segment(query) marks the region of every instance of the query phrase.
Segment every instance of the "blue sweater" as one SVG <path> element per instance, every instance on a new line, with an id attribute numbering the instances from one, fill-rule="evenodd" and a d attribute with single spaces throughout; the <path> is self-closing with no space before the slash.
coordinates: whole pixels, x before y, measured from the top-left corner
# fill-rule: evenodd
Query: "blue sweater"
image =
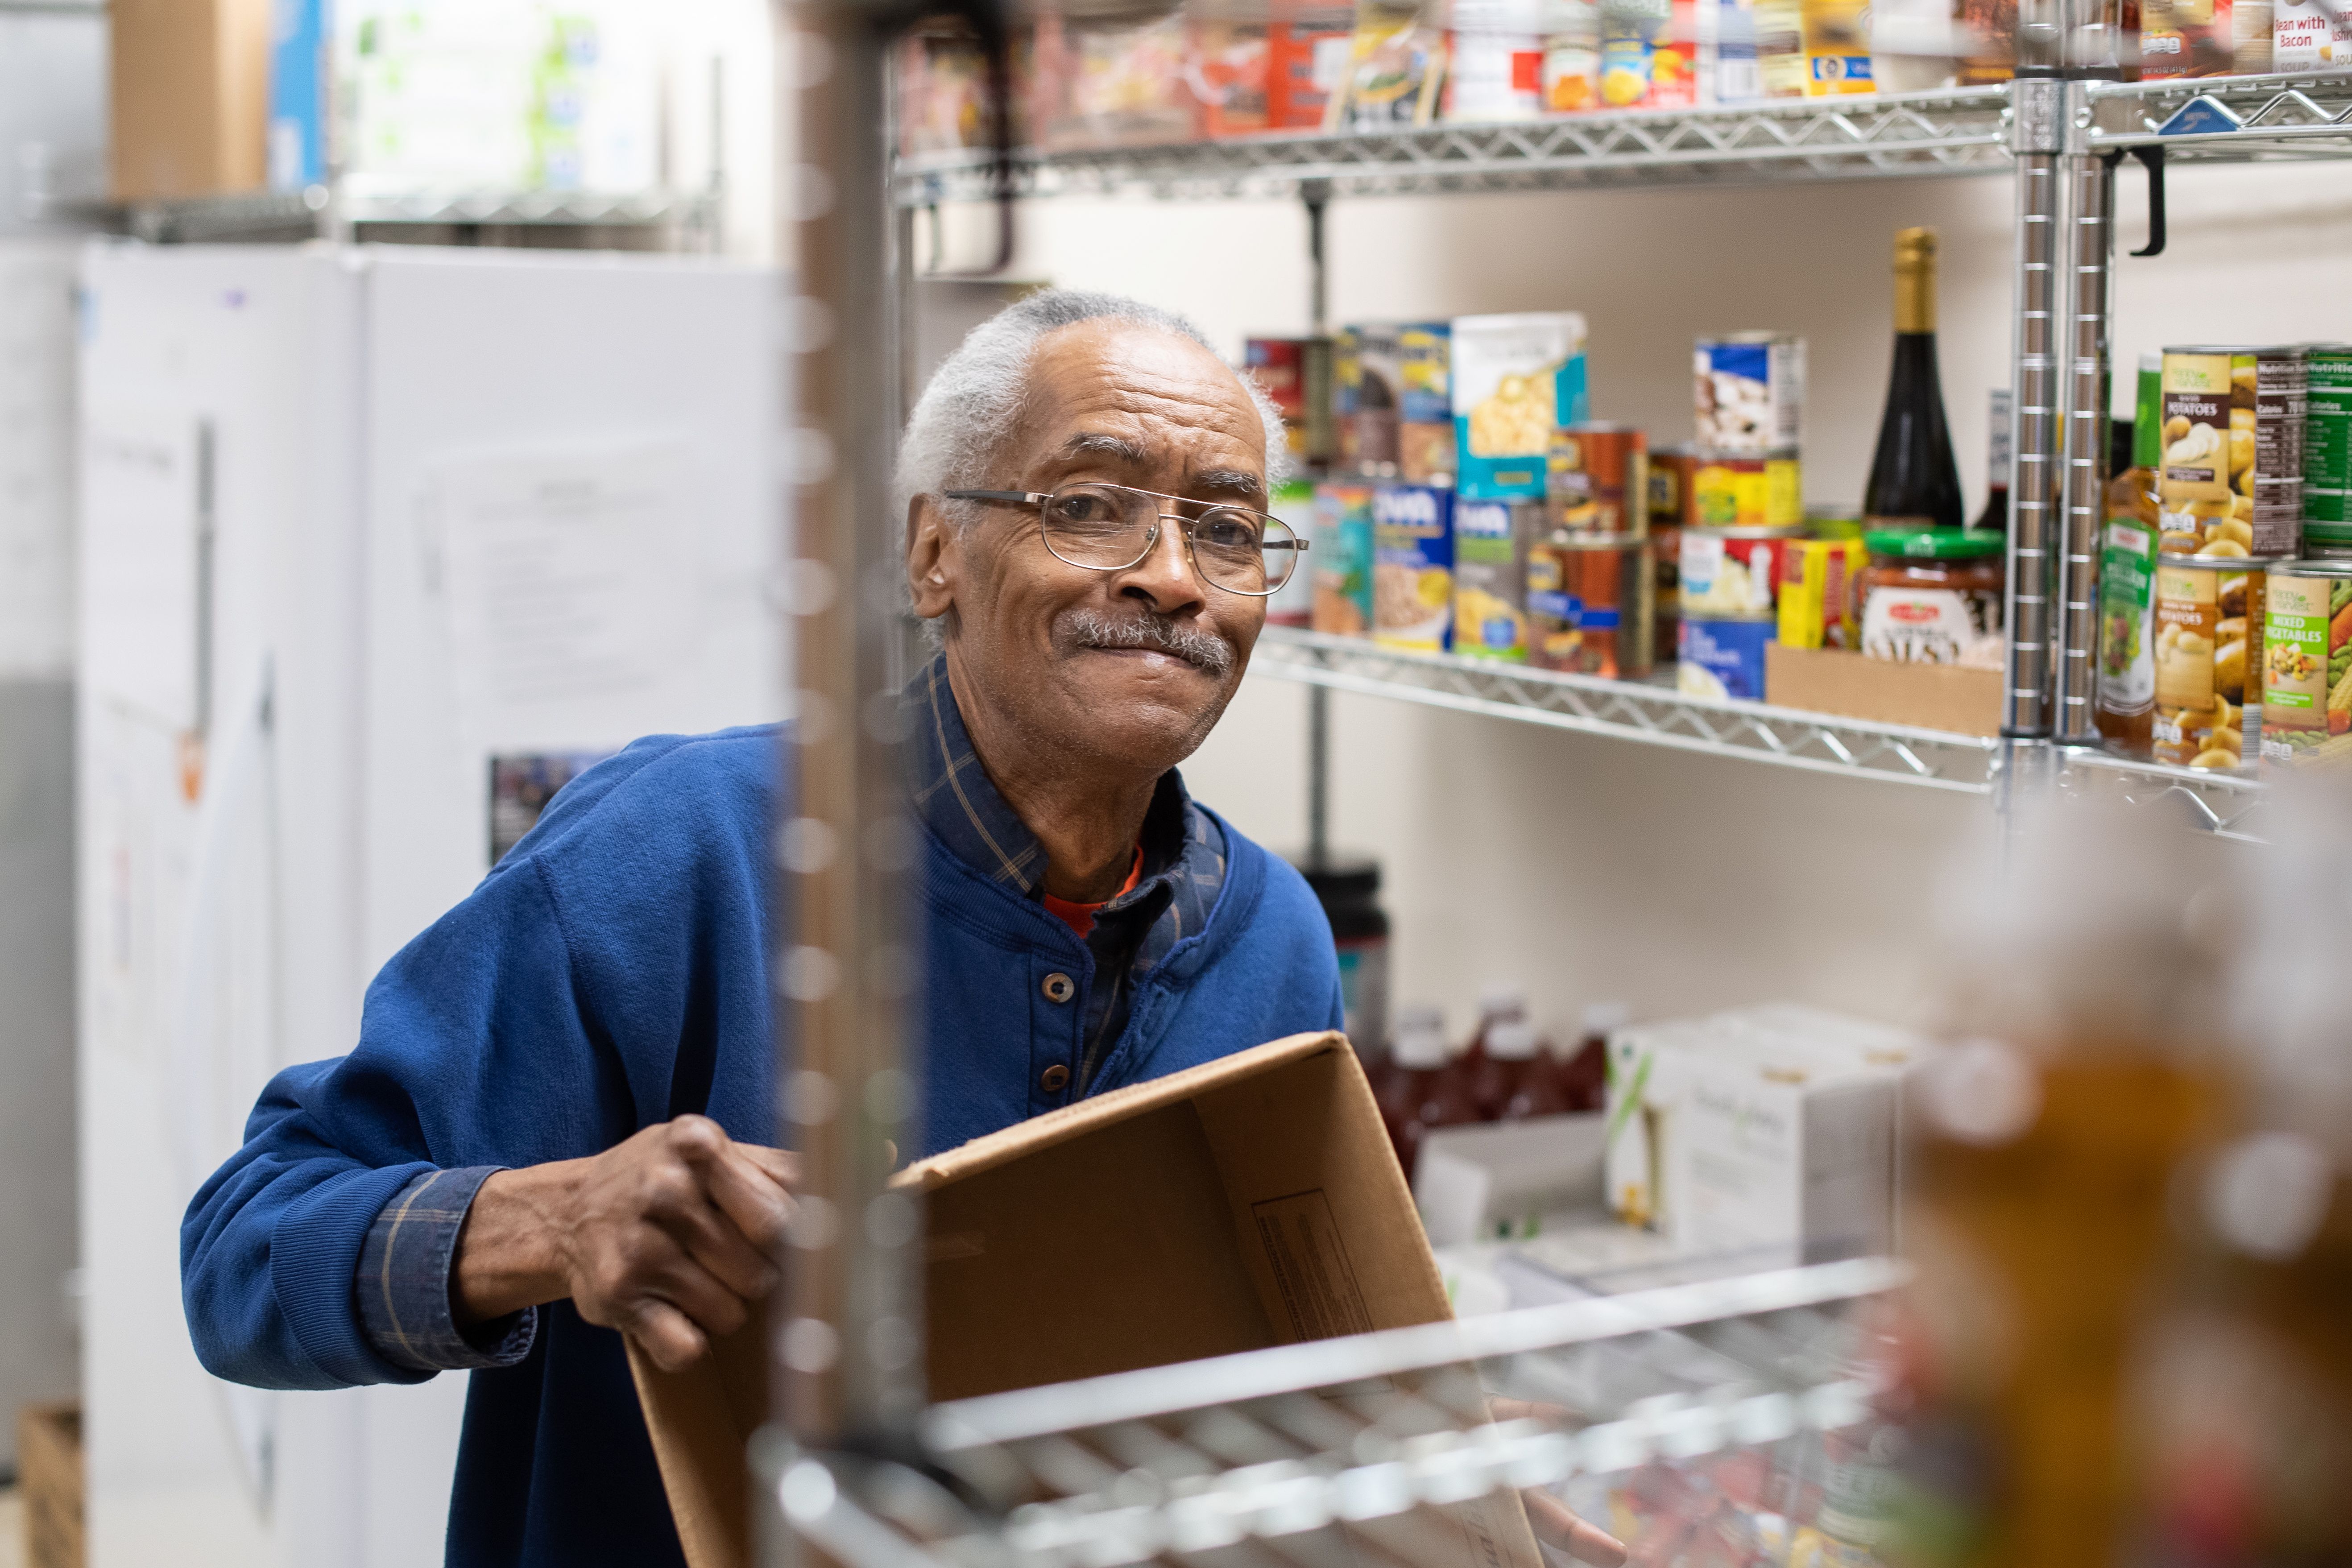
<path id="1" fill-rule="evenodd" d="M 354 1268 L 377 1211 L 415 1176 L 437 1168 L 530 1164 L 597 1153 L 645 1127 L 692 1110 L 709 1114 L 739 1140 L 773 1141 L 773 1048 L 763 954 L 772 951 L 767 845 L 776 818 L 777 731 L 761 729 L 641 741 L 562 789 L 530 835 L 462 902 L 396 954 L 369 988 L 359 1042 L 349 1056 L 286 1069 L 264 1089 L 239 1152 L 198 1191 L 182 1227 L 184 1302 L 199 1360 L 217 1376 L 266 1387 L 308 1390 L 421 1379 L 373 1350 L 354 1304 Z M 473 1374 L 450 1513 L 447 1560 L 453 1565 L 683 1563 L 619 1338 L 560 1302 L 543 1310 L 536 1342 L 520 1364 Z M 927 930 L 926 1151 L 949 1148 L 1045 1109 L 1033 1062 L 1072 1059 L 1080 1010 L 1046 1001 L 1040 984 L 1048 973 L 1091 978 L 1092 956 L 1064 922 L 928 839 L 923 893 Z M 1327 922 L 1302 878 L 1225 825 L 1229 870 L 1208 922 L 1149 973 L 1090 1092 L 1167 1074 L 1275 1037 L 1340 1025 L 1339 976 Z"/>

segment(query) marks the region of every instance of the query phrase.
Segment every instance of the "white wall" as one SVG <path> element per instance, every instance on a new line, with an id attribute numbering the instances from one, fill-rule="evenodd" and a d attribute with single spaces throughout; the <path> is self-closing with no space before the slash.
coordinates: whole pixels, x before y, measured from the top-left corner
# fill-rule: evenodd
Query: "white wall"
<path id="1" fill-rule="evenodd" d="M 1378 850 L 1387 868 L 1399 1000 L 1438 1000 L 1458 1033 L 1489 978 L 1527 982 L 1541 1022 L 1565 1028 L 1584 1001 L 1622 997 L 1648 1017 L 1784 994 L 1903 1018 L 1935 960 L 1928 920 L 1938 871 L 1987 807 L 1972 798 L 1685 754 L 1348 695 L 1333 696 L 1334 843 Z M 1690 438 L 1689 342 L 1697 332 L 1762 326 L 1803 333 L 1811 346 L 1806 488 L 1813 501 L 1853 501 L 1864 481 L 1887 374 L 1893 230 L 1927 223 L 1943 236 L 1941 352 L 1945 396 L 1972 512 L 1982 500 L 1987 390 L 2008 381 L 2011 183 L 1999 176 L 1797 187 L 1335 201 L 1328 210 L 1333 321 L 1572 306 L 1590 317 L 1595 416 L 1641 422 L 1659 442 Z M 2172 171 L 2170 247 L 2164 258 L 2118 262 L 2117 405 L 2128 412 L 2131 356 L 2169 342 L 2352 338 L 2352 164 Z M 1128 291 L 1191 311 L 1229 353 L 1251 332 L 1298 332 L 1307 325 L 1303 215 L 1291 202 L 1166 205 L 1124 199 L 1027 205 L 1014 275 Z M 1197 795 L 1272 847 L 1295 847 L 1304 836 L 1303 689 L 1255 675 L 1186 773 Z M 2144 176 L 2126 164 L 2119 209 L 2125 249 L 2144 241 Z M 972 214 L 956 214 L 951 257 L 978 248 Z"/>

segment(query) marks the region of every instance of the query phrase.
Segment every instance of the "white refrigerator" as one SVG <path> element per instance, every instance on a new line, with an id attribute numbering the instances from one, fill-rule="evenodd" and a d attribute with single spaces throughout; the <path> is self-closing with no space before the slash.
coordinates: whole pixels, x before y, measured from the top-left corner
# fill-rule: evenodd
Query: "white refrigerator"
<path id="1" fill-rule="evenodd" d="M 382 247 L 160 247 L 100 242 L 83 255 L 79 362 L 79 1117 L 89 1561 L 94 1568 L 214 1564 L 410 1568 L 438 1563 L 464 1378 L 332 1394 L 262 1394 L 217 1383 L 193 1358 L 177 1289 L 178 1223 L 194 1188 L 234 1148 L 256 1092 L 278 1067 L 343 1053 L 354 1040 L 364 984 L 389 955 L 469 889 L 563 778 L 637 735 L 770 721 L 784 708 L 786 641 L 772 588 L 780 537 L 775 274 L 702 258 Z"/>

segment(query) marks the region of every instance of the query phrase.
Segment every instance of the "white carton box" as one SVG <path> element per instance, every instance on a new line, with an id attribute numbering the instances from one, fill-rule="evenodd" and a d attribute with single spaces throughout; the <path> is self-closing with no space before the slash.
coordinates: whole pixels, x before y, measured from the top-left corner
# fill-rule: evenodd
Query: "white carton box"
<path id="1" fill-rule="evenodd" d="M 1602 1199 L 1603 1115 L 1590 1112 L 1533 1118 L 1520 1122 L 1443 1129 L 1431 1132 L 1421 1152 L 1413 1182 L 1415 1201 L 1432 1245 L 1440 1247 L 1511 1239 L 1536 1235 L 1545 1216 L 1599 1208 Z"/>
<path id="2" fill-rule="evenodd" d="M 1901 1079 L 1928 1054 L 1926 1043 L 1900 1030 L 1792 1004 L 1774 1004 L 1699 1018 L 1621 1030 L 1611 1040 L 1604 1175 L 1611 1205 L 1623 1219 L 1659 1230 L 1686 1253 L 1790 1244 L 1807 1260 L 1889 1250 L 1895 1243 Z"/>

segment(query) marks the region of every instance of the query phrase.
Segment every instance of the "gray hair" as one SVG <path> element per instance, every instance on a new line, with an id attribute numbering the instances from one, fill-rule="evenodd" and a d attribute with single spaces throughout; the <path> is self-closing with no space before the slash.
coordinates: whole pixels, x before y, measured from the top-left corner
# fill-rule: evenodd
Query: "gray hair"
<path id="1" fill-rule="evenodd" d="M 933 374 L 909 417 L 899 444 L 892 492 L 892 526 L 903 528 L 913 499 L 955 488 L 982 488 L 990 477 L 988 463 L 1006 434 L 1016 427 L 1029 387 L 1027 368 L 1040 339 L 1055 330 L 1089 321 L 1109 320 L 1162 331 L 1215 352 L 1205 334 L 1192 321 L 1166 309 L 1108 293 L 1071 289 L 1044 289 L 1016 301 L 971 331 Z M 1287 457 L 1282 416 L 1255 378 L 1239 374 L 1264 423 L 1268 485 L 1284 478 Z"/>

